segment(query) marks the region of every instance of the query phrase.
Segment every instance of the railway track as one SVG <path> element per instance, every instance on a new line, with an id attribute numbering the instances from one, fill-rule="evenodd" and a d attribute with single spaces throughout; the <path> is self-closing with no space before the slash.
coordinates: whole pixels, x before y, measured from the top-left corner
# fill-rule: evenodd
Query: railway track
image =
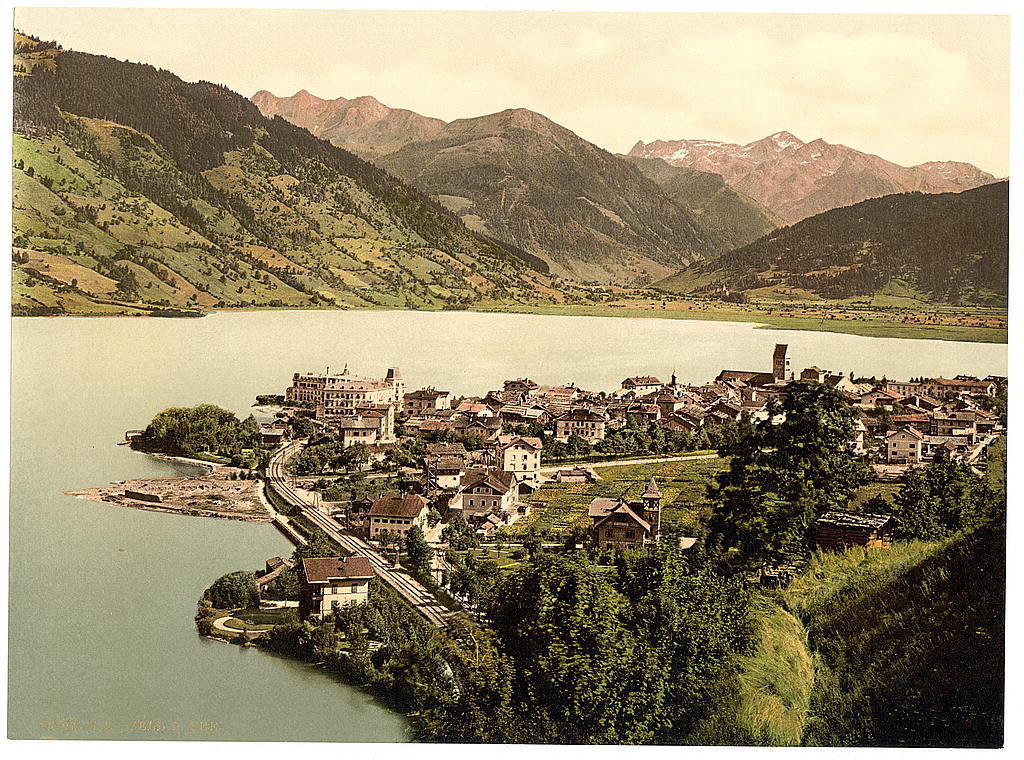
<path id="1" fill-rule="evenodd" d="M 367 557 L 374 569 L 376 575 L 395 590 L 420 614 L 430 623 L 440 629 L 446 629 L 451 612 L 437 601 L 435 597 L 421 584 L 400 570 L 395 568 L 368 543 L 362 539 L 344 531 L 333 518 L 323 512 L 289 484 L 285 468 L 288 459 L 301 448 L 302 442 L 294 442 L 283 447 L 275 454 L 268 465 L 267 471 L 274 488 L 283 499 L 298 509 L 303 516 L 326 533 L 332 539 L 348 551 Z"/>

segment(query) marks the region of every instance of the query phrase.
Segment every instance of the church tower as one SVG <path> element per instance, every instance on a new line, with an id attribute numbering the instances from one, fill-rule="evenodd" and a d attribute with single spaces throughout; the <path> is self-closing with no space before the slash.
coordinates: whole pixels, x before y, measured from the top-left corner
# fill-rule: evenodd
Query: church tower
<path id="1" fill-rule="evenodd" d="M 661 495 L 660 491 L 653 477 L 649 481 L 646 489 L 641 498 L 643 506 L 643 519 L 651 525 L 651 540 L 657 543 L 660 527 Z"/>
<path id="2" fill-rule="evenodd" d="M 790 367 L 790 360 L 788 356 L 788 344 L 776 344 L 773 355 L 773 381 L 777 383 L 791 380 L 793 376 Z"/>

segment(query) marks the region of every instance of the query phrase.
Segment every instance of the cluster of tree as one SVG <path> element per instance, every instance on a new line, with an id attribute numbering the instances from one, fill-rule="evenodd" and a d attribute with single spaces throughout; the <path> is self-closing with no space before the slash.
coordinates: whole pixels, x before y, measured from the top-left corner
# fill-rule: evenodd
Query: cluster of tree
<path id="1" fill-rule="evenodd" d="M 626 553 L 616 574 L 609 576 L 580 553 L 561 555 L 542 553 L 498 582 L 487 610 L 502 651 L 514 665 L 510 688 L 511 719 L 504 728 L 510 741 L 564 743 L 674 743 L 682 740 L 710 706 L 710 690 L 730 658 L 747 647 L 749 633 L 746 618 L 746 595 L 738 584 L 706 572 L 693 572 L 675 551 Z"/>
<path id="2" fill-rule="evenodd" d="M 576 435 L 571 436 L 565 441 L 556 440 L 553 433 L 543 428 L 533 434 L 543 438 L 542 460 L 546 462 L 556 462 L 583 458 L 594 455 L 629 457 L 649 455 L 656 456 L 688 451 L 717 449 L 733 443 L 747 434 L 752 426 L 745 415 L 736 423 L 711 421 L 695 431 L 670 430 L 658 425 L 633 422 L 623 427 L 608 431 L 605 438 L 593 444 Z M 535 431 L 535 426 L 518 426 L 515 430 L 522 428 Z"/>
<path id="3" fill-rule="evenodd" d="M 1002 510 L 1006 495 L 994 490 L 987 480 L 976 475 L 968 464 L 939 455 L 935 460 L 923 467 L 913 468 L 904 475 L 901 486 L 890 511 L 897 518 L 896 535 L 901 538 L 935 541 L 946 539 L 955 534 L 971 530 L 992 518 Z"/>
<path id="4" fill-rule="evenodd" d="M 349 472 L 359 469 L 368 462 L 370 457 L 368 448 L 362 444 L 355 444 L 347 447 L 330 436 L 323 436 L 315 440 L 311 440 L 309 445 L 289 461 L 289 467 L 296 475 L 318 475 L 330 472 Z"/>
<path id="5" fill-rule="evenodd" d="M 259 605 L 259 591 L 255 582 L 255 574 L 247 571 L 237 571 L 225 575 L 215 581 L 203 594 L 203 599 L 209 601 L 212 607 L 223 610 L 231 610 Z"/>
<path id="6" fill-rule="evenodd" d="M 814 521 L 829 509 L 845 509 L 855 491 L 866 481 L 866 469 L 851 452 L 856 415 L 840 393 L 819 383 L 796 382 L 788 384 L 780 402 L 773 399 L 768 404 L 769 419 L 758 422 L 746 435 L 720 449 L 720 454 L 730 457 L 730 468 L 719 476 L 710 490 L 713 507 L 706 543 L 708 550 L 725 566 L 740 569 L 769 564 L 799 563 L 812 549 Z M 781 424 L 771 424 L 778 415 L 784 415 Z"/>
<path id="7" fill-rule="evenodd" d="M 131 446 L 142 451 L 163 453 L 175 456 L 191 457 L 204 452 L 231 457 L 240 457 L 243 449 L 255 449 L 262 445 L 258 425 L 252 415 L 241 421 L 231 412 L 212 404 L 202 404 L 195 407 L 175 407 L 164 410 L 157 414 L 140 436 L 132 438 Z"/>

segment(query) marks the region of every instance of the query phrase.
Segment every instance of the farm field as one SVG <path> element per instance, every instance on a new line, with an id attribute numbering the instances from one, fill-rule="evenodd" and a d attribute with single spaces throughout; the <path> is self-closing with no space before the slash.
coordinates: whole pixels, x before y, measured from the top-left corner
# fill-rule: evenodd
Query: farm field
<path id="1" fill-rule="evenodd" d="M 599 479 L 595 483 L 572 484 L 548 483 L 525 500 L 531 505 L 531 512 L 504 531 L 512 541 L 533 529 L 549 538 L 563 537 L 574 531 L 589 528 L 588 507 L 595 497 L 624 497 L 628 499 L 638 498 L 650 478 L 654 477 L 662 494 L 662 525 L 677 525 L 685 531 L 695 531 L 705 519 L 708 506 L 706 490 L 715 474 L 726 468 L 726 462 L 720 458 L 643 464 L 597 465 L 593 468 Z"/>

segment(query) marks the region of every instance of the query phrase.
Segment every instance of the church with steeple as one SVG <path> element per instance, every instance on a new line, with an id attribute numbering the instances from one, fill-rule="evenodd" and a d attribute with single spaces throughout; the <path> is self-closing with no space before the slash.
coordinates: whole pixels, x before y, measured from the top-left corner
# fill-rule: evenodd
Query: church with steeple
<path id="1" fill-rule="evenodd" d="M 591 533 L 595 545 L 601 549 L 640 548 L 658 543 L 660 526 L 661 494 L 653 476 L 639 500 L 616 499 L 600 497 L 592 500 L 588 513 L 592 521 Z"/>

